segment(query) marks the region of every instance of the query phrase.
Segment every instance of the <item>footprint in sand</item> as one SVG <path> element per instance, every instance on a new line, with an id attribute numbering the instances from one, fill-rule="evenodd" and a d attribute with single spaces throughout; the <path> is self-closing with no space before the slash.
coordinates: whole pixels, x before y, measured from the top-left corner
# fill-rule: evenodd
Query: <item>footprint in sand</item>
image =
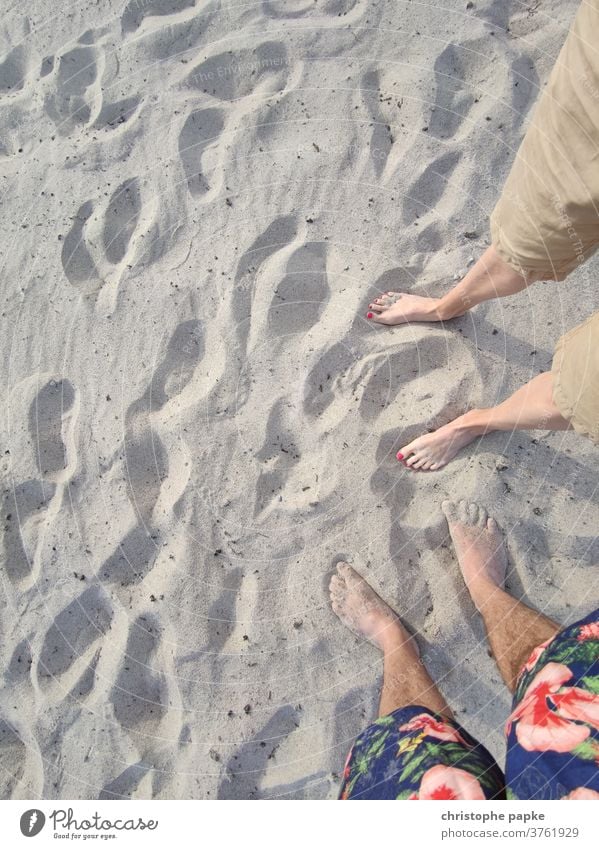
<path id="1" fill-rule="evenodd" d="M 110 698 L 117 721 L 127 730 L 151 734 L 167 710 L 166 686 L 164 676 L 153 668 L 160 645 L 161 630 L 157 619 L 152 616 L 139 616 L 131 626 L 125 653 L 117 679 Z"/>
<path id="2" fill-rule="evenodd" d="M 457 151 L 450 151 L 442 155 L 426 166 L 420 175 L 408 188 L 403 199 L 402 208 L 402 219 L 405 224 L 412 224 L 415 218 L 422 216 L 434 208 L 448 187 L 448 181 L 461 158 L 461 153 Z"/>
<path id="3" fill-rule="evenodd" d="M 296 250 L 287 262 L 285 275 L 276 288 L 270 306 L 267 318 L 268 332 L 272 337 L 290 333 L 306 333 L 318 320 L 321 313 L 327 304 L 330 293 L 327 275 L 327 246 L 321 242 L 307 242 Z"/>
<path id="4" fill-rule="evenodd" d="M 373 68 L 363 75 L 360 87 L 366 109 L 372 120 L 372 133 L 370 141 L 370 154 L 376 176 L 380 176 L 383 172 L 393 145 L 392 131 L 387 118 L 384 115 L 380 107 L 380 72 Z"/>
<path id="5" fill-rule="evenodd" d="M 258 515 L 266 506 L 271 503 L 283 489 L 287 481 L 292 467 L 297 464 L 300 456 L 300 447 L 297 442 L 293 427 L 293 421 L 288 424 L 287 417 L 288 409 L 285 399 L 280 399 L 273 407 L 269 415 L 263 447 L 255 455 L 256 460 L 262 464 L 266 464 L 267 470 L 261 472 L 256 484 L 254 516 Z"/>
<path id="6" fill-rule="evenodd" d="M 110 627 L 113 616 L 111 604 L 103 590 L 96 585 L 87 589 L 56 616 L 44 639 L 38 663 L 38 676 L 41 683 L 49 684 L 66 673 L 78 659 L 85 655 L 94 643 L 105 636 Z"/>
<path id="7" fill-rule="evenodd" d="M 51 380 L 39 391 L 32 403 L 29 412 L 29 429 L 38 468 L 43 478 L 57 482 L 63 481 L 68 467 L 74 468 L 76 461 L 73 440 L 74 415 L 77 398 L 75 389 L 68 379 Z"/>
<path id="8" fill-rule="evenodd" d="M 66 135 L 76 128 L 90 122 L 98 75 L 97 58 L 96 50 L 89 46 L 77 46 L 59 57 L 56 78 L 56 92 L 47 98 L 46 107 L 49 115 L 56 125 L 60 135 Z"/>
<path id="9" fill-rule="evenodd" d="M 10 580 L 17 585 L 30 577 L 33 566 L 33 552 L 36 546 L 33 539 L 36 535 L 37 526 L 43 521 L 47 508 L 55 493 L 56 485 L 30 479 L 5 492 L 2 503 L 3 527 L 2 542 L 6 572 Z"/>
<path id="10" fill-rule="evenodd" d="M 0 718 L 0 798 L 4 800 L 13 798 L 13 795 L 25 773 L 26 757 L 27 752 L 25 744 L 17 733 L 5 720 Z"/>
<path id="11" fill-rule="evenodd" d="M 268 721 L 263 727 L 238 749 L 237 753 L 230 757 L 226 765 L 227 778 L 220 781 L 217 799 L 254 799 L 261 798 L 260 785 L 261 780 L 268 770 L 269 762 L 274 758 L 277 748 L 299 728 L 299 716 L 295 709 L 290 706 L 282 706 Z"/>
<path id="12" fill-rule="evenodd" d="M 195 197 L 201 196 L 210 190 L 210 176 L 203 167 L 202 160 L 207 149 L 219 143 L 224 126 L 225 117 L 223 111 L 217 107 L 193 111 L 188 117 L 181 131 L 179 138 L 179 153 L 185 173 L 190 194 Z"/>
<path id="13" fill-rule="evenodd" d="M 220 100 L 232 102 L 247 96 L 252 93 L 259 87 L 267 93 L 283 90 L 288 76 L 288 60 L 286 47 L 281 41 L 264 42 L 254 49 L 242 49 L 234 53 L 226 52 L 210 57 L 193 69 L 186 79 L 186 85 Z"/>
<path id="14" fill-rule="evenodd" d="M 92 215 L 94 207 L 92 201 L 86 201 L 79 208 L 74 218 L 71 228 L 64 239 L 61 255 L 62 267 L 67 278 L 71 284 L 86 293 L 95 292 L 102 284 L 101 277 L 85 242 L 86 226 Z"/>
<path id="15" fill-rule="evenodd" d="M 139 219 L 141 204 L 140 192 L 137 178 L 131 178 L 122 183 L 111 196 L 105 215 L 103 233 L 103 243 L 105 254 L 109 262 L 115 265 L 119 264 L 127 254 L 128 248 Z"/>
<path id="16" fill-rule="evenodd" d="M 297 234 L 297 223 L 294 215 L 278 217 L 255 240 L 250 247 L 240 258 L 235 277 L 235 297 L 232 304 L 232 316 L 235 323 L 238 338 L 244 351 L 249 331 L 249 318 L 251 314 L 257 274 L 265 261 L 275 253 L 293 242 Z"/>
<path id="17" fill-rule="evenodd" d="M 133 798 L 135 792 L 144 778 L 153 768 L 151 764 L 141 761 L 129 766 L 114 779 L 106 784 L 100 792 L 98 796 L 99 800 L 120 799 L 129 799 Z"/>
<path id="18" fill-rule="evenodd" d="M 150 414 L 160 411 L 165 404 L 182 392 L 192 379 L 196 368 L 203 358 L 205 351 L 202 321 L 194 319 L 180 323 L 169 341 L 164 357 L 154 372 L 146 390 L 141 397 L 130 405 L 125 417 L 125 437 L 123 449 L 125 464 L 124 473 L 129 498 L 139 522 L 121 541 L 113 553 L 100 568 L 99 573 L 101 580 L 126 586 L 140 582 L 153 567 L 158 551 L 159 530 L 153 525 L 153 512 L 160 495 L 162 486 L 168 475 L 169 468 L 168 457 L 158 433 L 150 424 Z"/>
<path id="19" fill-rule="evenodd" d="M 25 52 L 22 46 L 17 46 L 10 51 L 6 57 L 0 63 L 0 95 L 6 93 L 19 91 L 23 88 L 27 72 L 27 64 L 25 56 Z"/>
<path id="20" fill-rule="evenodd" d="M 168 16 L 194 6 L 196 0 L 130 0 L 125 7 L 121 16 L 121 26 L 123 35 L 126 35 L 137 30 L 147 18 Z"/>

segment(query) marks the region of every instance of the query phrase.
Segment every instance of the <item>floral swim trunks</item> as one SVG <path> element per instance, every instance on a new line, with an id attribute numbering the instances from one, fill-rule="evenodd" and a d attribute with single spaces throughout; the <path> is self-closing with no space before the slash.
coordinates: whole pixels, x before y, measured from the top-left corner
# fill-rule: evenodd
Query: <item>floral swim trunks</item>
<path id="1" fill-rule="evenodd" d="M 582 620 L 564 629 L 548 642 L 536 648 L 521 671 L 514 696 L 511 714 L 505 728 L 507 747 L 505 775 L 485 747 L 472 737 L 456 722 L 418 705 L 406 706 L 378 719 L 357 738 L 347 759 L 340 799 L 476 800 L 493 799 L 547 800 L 564 799 L 599 799 L 599 608 Z"/>

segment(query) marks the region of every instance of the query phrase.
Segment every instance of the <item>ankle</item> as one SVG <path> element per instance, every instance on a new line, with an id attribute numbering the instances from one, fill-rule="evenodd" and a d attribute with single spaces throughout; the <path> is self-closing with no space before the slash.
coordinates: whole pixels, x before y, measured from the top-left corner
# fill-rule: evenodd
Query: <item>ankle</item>
<path id="1" fill-rule="evenodd" d="M 484 617 L 485 610 L 496 602 L 498 593 L 503 592 L 502 588 L 498 586 L 488 579 L 483 577 L 479 577 L 469 583 L 468 588 L 470 595 L 475 606 L 479 613 Z"/>
<path id="2" fill-rule="evenodd" d="M 446 321 L 461 316 L 471 307 L 463 302 L 456 303 L 455 295 L 450 292 L 448 294 L 439 299 L 435 299 L 434 310 L 435 320 L 442 321 Z"/>
<path id="3" fill-rule="evenodd" d="M 474 435 L 483 435 L 492 429 L 488 410 L 475 408 L 467 412 L 451 423 L 457 431 Z"/>
<path id="4" fill-rule="evenodd" d="M 387 656 L 392 656 L 403 652 L 414 653 L 417 658 L 418 650 L 413 637 L 408 633 L 399 620 L 397 622 L 386 626 L 378 635 L 378 641 L 383 652 Z"/>

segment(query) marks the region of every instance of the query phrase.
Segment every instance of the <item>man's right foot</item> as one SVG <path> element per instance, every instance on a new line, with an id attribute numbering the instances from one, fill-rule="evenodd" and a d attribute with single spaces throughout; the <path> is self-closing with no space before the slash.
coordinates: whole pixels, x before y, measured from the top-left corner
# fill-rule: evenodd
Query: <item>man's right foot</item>
<path id="1" fill-rule="evenodd" d="M 442 320 L 437 310 L 440 299 L 426 297 L 404 293 L 387 292 L 369 304 L 369 310 L 366 317 L 378 324 L 391 325 L 398 325 L 412 322 L 433 321 L 438 321 Z"/>
<path id="2" fill-rule="evenodd" d="M 446 501 L 442 502 L 442 509 L 446 517 L 462 575 L 475 605 L 478 609 L 491 599 L 496 590 L 503 588 L 507 567 L 507 556 L 502 535 L 495 520 L 489 517 L 485 509 L 477 504 L 463 500 L 457 503 Z"/>

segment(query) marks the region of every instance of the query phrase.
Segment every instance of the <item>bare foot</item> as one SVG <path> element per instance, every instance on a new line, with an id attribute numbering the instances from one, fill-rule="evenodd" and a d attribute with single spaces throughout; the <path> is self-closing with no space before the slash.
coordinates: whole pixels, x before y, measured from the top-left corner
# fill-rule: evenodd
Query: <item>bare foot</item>
<path id="1" fill-rule="evenodd" d="M 422 435 L 400 449 L 396 456 L 401 461 L 410 469 L 424 471 L 435 471 L 445 466 L 460 450 L 486 431 L 476 415 L 477 411 L 470 411 L 432 433 Z"/>
<path id="2" fill-rule="evenodd" d="M 463 500 L 457 503 L 446 501 L 442 501 L 442 509 L 446 517 L 459 564 L 465 583 L 478 610 L 493 596 L 494 591 L 503 586 L 507 569 L 507 556 L 502 535 L 495 520 L 489 517 L 485 509 L 477 504 Z"/>
<path id="3" fill-rule="evenodd" d="M 369 304 L 369 311 L 366 317 L 376 323 L 388 325 L 399 325 L 405 323 L 423 321 L 438 321 L 442 320 L 437 311 L 439 299 L 424 297 L 416 295 L 403 293 L 387 292 Z"/>
<path id="4" fill-rule="evenodd" d="M 332 576 L 329 587 L 332 609 L 346 626 L 357 635 L 367 639 L 383 651 L 387 651 L 391 643 L 410 643 L 416 645 L 396 614 L 380 597 L 364 579 L 348 563 L 340 562 L 337 566 L 337 573 Z"/>

